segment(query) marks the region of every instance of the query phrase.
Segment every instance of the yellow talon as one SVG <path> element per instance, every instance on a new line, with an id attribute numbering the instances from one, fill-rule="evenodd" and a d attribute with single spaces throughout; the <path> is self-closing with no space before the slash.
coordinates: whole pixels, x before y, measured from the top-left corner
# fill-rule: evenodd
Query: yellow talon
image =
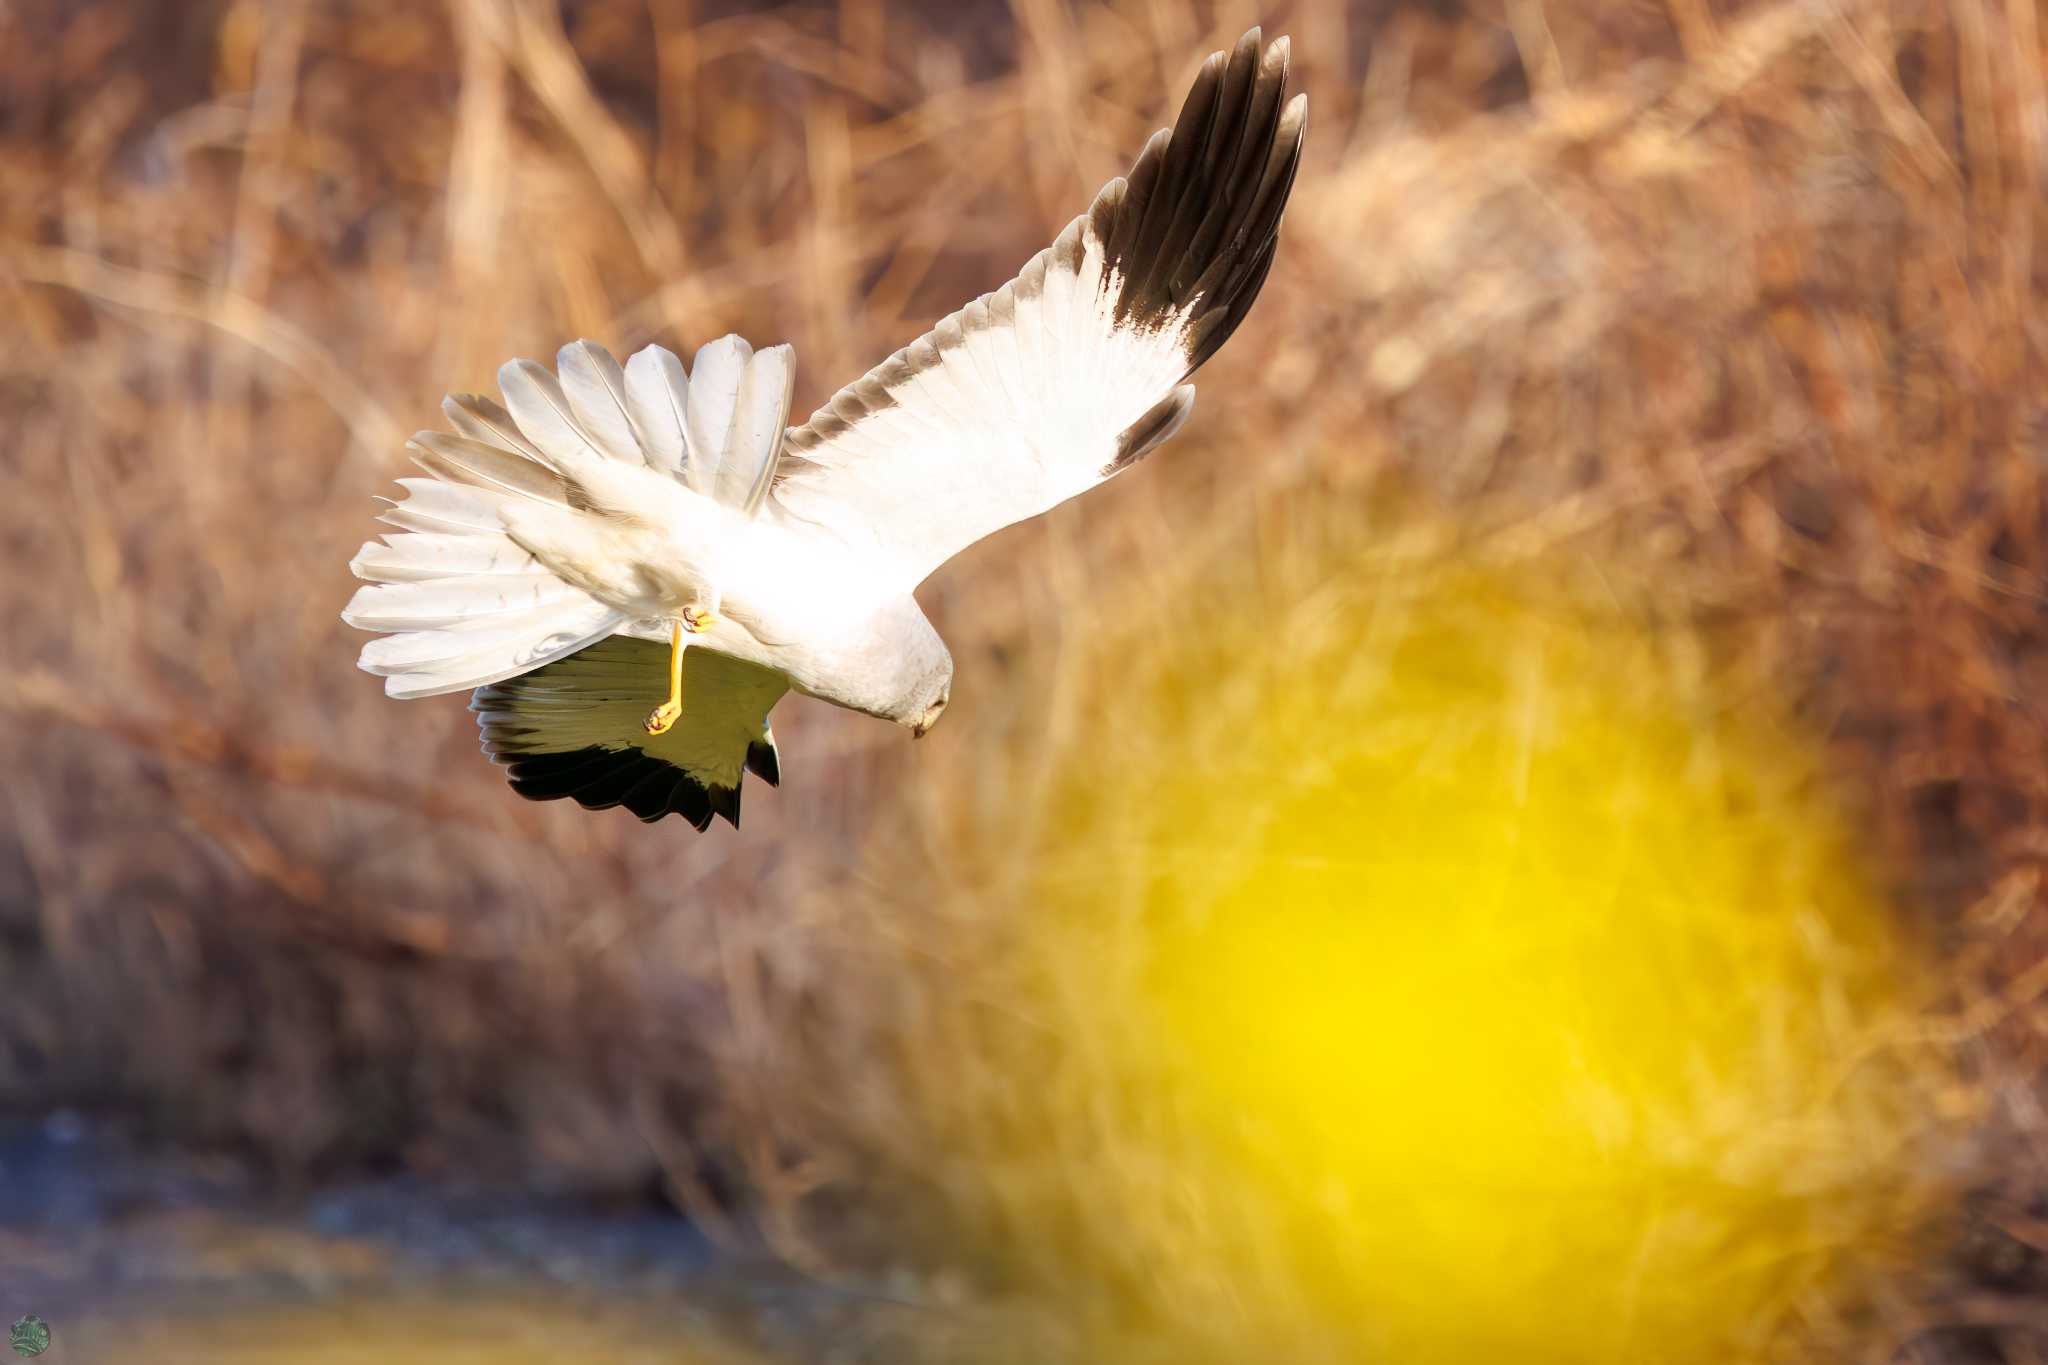
<path id="1" fill-rule="evenodd" d="M 682 628 L 692 633 L 702 633 L 716 623 L 718 617 L 712 612 L 698 608 L 685 608 L 681 614 Z"/>
<path id="2" fill-rule="evenodd" d="M 648 734 L 658 736 L 668 731 L 680 717 L 682 712 L 682 662 L 685 648 L 683 623 L 678 623 L 672 630 L 669 688 L 668 699 L 650 712 L 643 725 Z"/>

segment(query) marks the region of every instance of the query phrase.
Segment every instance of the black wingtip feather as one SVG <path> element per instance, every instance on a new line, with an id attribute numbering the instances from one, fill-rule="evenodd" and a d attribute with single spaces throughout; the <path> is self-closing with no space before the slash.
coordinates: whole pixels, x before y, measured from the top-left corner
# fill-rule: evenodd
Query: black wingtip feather
<path id="1" fill-rule="evenodd" d="M 741 802 L 738 788 L 703 784 L 677 767 L 634 749 L 609 749 L 595 745 L 575 750 L 514 756 L 508 764 L 509 783 L 517 794 L 531 800 L 574 799 L 586 809 L 599 810 L 623 805 L 646 824 L 670 814 L 679 815 L 700 831 L 707 830 L 715 815 L 738 827 Z"/>
<path id="2" fill-rule="evenodd" d="M 1214 120 L 1228 68 L 1225 53 L 1212 53 L 1205 61 L 1169 135 L 1157 187 L 1151 201 L 1159 211 L 1147 213 L 1139 227 L 1132 259 L 1141 266 L 1137 290 L 1144 292 L 1158 273 L 1158 265 L 1176 228 L 1186 214 L 1191 199 L 1204 198 L 1202 172 L 1215 131 Z"/>
<path id="3" fill-rule="evenodd" d="M 1197 322 L 1189 341 L 1189 368 L 1191 372 L 1207 361 L 1229 338 L 1241 323 L 1255 300 L 1273 263 L 1277 241 L 1276 237 L 1268 240 L 1259 258 L 1239 277 L 1240 281 L 1233 295 L 1226 300 L 1219 300 L 1218 306 Z"/>
<path id="4" fill-rule="evenodd" d="M 1261 55 L 1254 41 L 1259 31 L 1254 29 L 1233 59 L 1233 89 L 1237 96 L 1239 133 L 1214 149 L 1229 159 L 1217 164 L 1216 183 L 1232 185 L 1254 175 L 1262 179 L 1276 139 L 1289 67 L 1289 44 L 1284 35 Z M 1233 241 L 1257 207 L 1258 195 L 1220 195 L 1209 205 L 1197 230 L 1174 259 L 1169 286 L 1176 298 L 1192 293 L 1208 263 L 1216 260 L 1220 248 Z"/>
<path id="5" fill-rule="evenodd" d="M 644 823 L 652 823 L 668 813 L 678 785 L 683 777 L 666 764 L 659 764 L 623 795 L 622 804 Z"/>
<path id="6" fill-rule="evenodd" d="M 1215 193 L 1244 178 L 1239 166 L 1245 144 L 1259 133 L 1249 114 L 1273 86 L 1271 80 L 1255 92 L 1261 65 L 1258 28 L 1249 31 L 1228 57 L 1202 127 L 1200 145 L 1181 156 L 1188 166 L 1181 201 L 1176 205 L 1159 250 L 1150 257 L 1155 286 L 1170 297 L 1186 298 L 1186 288 L 1201 272 L 1200 261 L 1190 257 L 1209 224 L 1232 205 L 1234 197 Z M 1195 107 L 1191 96 L 1187 109 Z"/>
<path id="7" fill-rule="evenodd" d="M 1193 385 L 1183 385 L 1176 388 L 1119 435 L 1115 457 L 1101 471 L 1105 478 L 1135 463 L 1172 437 L 1186 419 L 1192 408 L 1195 391 Z"/>
<path id="8" fill-rule="evenodd" d="M 705 786 L 691 779 L 686 779 L 678 788 L 671 808 L 700 832 L 707 830 L 712 820 L 711 792 L 718 789 Z"/>
<path id="9" fill-rule="evenodd" d="M 665 647 L 617 637 L 519 677 L 483 686 L 473 691 L 470 708 L 477 716 L 483 752 L 505 769 L 514 792 L 532 801 L 572 798 L 589 810 L 623 806 L 647 824 L 674 813 L 702 832 L 718 817 L 739 827 L 742 775 L 735 774 L 730 787 L 701 777 L 623 735 L 617 744 L 594 743 L 572 748 L 546 749 L 548 730 L 525 705 L 540 701 L 552 705 L 577 694 L 577 685 L 562 672 L 599 651 L 620 652 L 641 651 L 650 670 L 663 662 Z M 779 762 L 771 731 L 747 746 L 744 767 L 771 785 L 779 783 Z"/>
<path id="10" fill-rule="evenodd" d="M 1266 45 L 1255 27 L 1228 53 L 1214 53 L 1206 60 L 1171 132 L 1156 133 L 1121 186 L 1117 203 L 1098 201 L 1093 220 L 1119 287 L 1113 314 L 1124 325 L 1147 329 L 1162 327 L 1176 314 L 1188 313 L 1190 374 L 1220 347 L 1246 315 L 1272 263 L 1279 225 L 1297 168 L 1306 122 L 1306 95 L 1285 99 L 1291 52 L 1285 35 Z M 1114 217 L 1113 229 L 1103 232 L 1104 219 Z"/>
<path id="11" fill-rule="evenodd" d="M 771 736 L 768 740 L 750 742 L 745 759 L 745 768 L 772 787 L 779 786 L 779 753 Z"/>

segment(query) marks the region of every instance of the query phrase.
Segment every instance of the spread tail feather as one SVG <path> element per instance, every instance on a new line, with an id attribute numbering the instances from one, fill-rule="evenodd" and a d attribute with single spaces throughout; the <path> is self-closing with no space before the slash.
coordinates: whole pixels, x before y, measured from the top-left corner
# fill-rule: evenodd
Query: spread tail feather
<path id="1" fill-rule="evenodd" d="M 576 341 L 559 350 L 555 374 L 529 361 L 514 361 L 499 371 L 504 404 L 482 395 L 453 394 L 442 405 L 452 431 L 416 433 L 409 451 L 431 478 L 400 480 L 408 495 L 381 514 L 395 532 L 361 547 L 350 568 L 369 583 L 353 596 L 342 617 L 357 628 L 387 633 L 363 647 L 359 666 L 384 678 L 393 697 L 420 697 L 480 687 L 534 670 L 602 639 L 626 624 L 629 614 L 604 604 L 632 557 L 612 555 L 616 521 L 645 511 L 671 530 L 692 520 L 693 493 L 752 515 L 772 481 L 786 423 L 793 368 L 787 345 L 756 352 L 738 337 L 726 337 L 700 350 L 694 386 L 675 355 L 655 345 L 644 348 L 623 367 L 592 341 Z M 528 546 L 542 546 L 549 562 L 535 558 Z M 703 576 L 701 565 L 674 567 Z"/>
<path id="2" fill-rule="evenodd" d="M 350 563 L 355 574 L 366 581 L 341 614 L 351 626 L 387 633 L 363 646 L 359 666 L 386 679 L 387 694 L 405 699 L 466 690 L 536 668 L 616 630 L 624 618 L 549 572 L 504 533 L 499 520 L 503 490 L 408 479 L 410 496 L 383 515 L 402 530 L 364 544 Z"/>
<path id="3" fill-rule="evenodd" d="M 727 335 L 702 347 L 697 354 L 684 411 L 688 450 L 683 477 L 692 490 L 753 515 L 771 486 L 787 426 L 794 379 L 793 350 L 787 344 L 756 351 L 737 335 Z"/>

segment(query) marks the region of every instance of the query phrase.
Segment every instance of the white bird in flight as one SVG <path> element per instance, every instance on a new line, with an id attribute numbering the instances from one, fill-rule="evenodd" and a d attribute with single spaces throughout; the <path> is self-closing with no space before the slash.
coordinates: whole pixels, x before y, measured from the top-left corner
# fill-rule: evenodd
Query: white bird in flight
<path id="1" fill-rule="evenodd" d="M 688 375 L 675 354 L 651 345 L 621 365 L 589 340 L 563 347 L 554 374 L 526 359 L 498 372 L 504 406 L 480 395 L 451 395 L 442 405 L 454 432 L 418 432 L 408 450 L 430 477 L 400 479 L 408 494 L 380 516 L 398 531 L 363 545 L 350 566 L 365 581 L 342 615 L 351 625 L 386 634 L 364 646 L 359 663 L 400 699 L 473 689 L 484 749 L 524 797 L 626 807 L 645 822 L 676 812 L 703 831 L 717 815 L 738 826 L 743 770 L 777 785 L 780 765 L 768 714 L 789 689 L 926 733 L 948 705 L 953 659 L 911 594 L 931 572 L 969 544 L 1067 500 L 1127 469 L 1175 434 L 1193 407 L 1191 376 L 1241 323 L 1269 271 L 1304 135 L 1306 94 L 1284 101 L 1290 46 L 1252 30 L 1229 52 L 1209 56 L 1172 130 L 1154 134 L 1127 177 L 1117 178 L 1007 285 L 972 302 L 835 396 L 802 426 L 787 430 L 794 355 L 787 344 L 756 352 L 735 335 L 704 345 Z"/>

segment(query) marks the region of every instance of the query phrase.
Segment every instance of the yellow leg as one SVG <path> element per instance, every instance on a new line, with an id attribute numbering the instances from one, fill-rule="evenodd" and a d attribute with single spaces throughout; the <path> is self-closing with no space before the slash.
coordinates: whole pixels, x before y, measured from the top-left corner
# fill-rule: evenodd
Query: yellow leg
<path id="1" fill-rule="evenodd" d="M 644 724 L 649 735 L 661 735 L 670 729 L 682 713 L 682 665 L 685 649 L 683 624 L 679 622 L 673 629 L 669 675 L 669 691 L 667 700 L 650 712 Z"/>

